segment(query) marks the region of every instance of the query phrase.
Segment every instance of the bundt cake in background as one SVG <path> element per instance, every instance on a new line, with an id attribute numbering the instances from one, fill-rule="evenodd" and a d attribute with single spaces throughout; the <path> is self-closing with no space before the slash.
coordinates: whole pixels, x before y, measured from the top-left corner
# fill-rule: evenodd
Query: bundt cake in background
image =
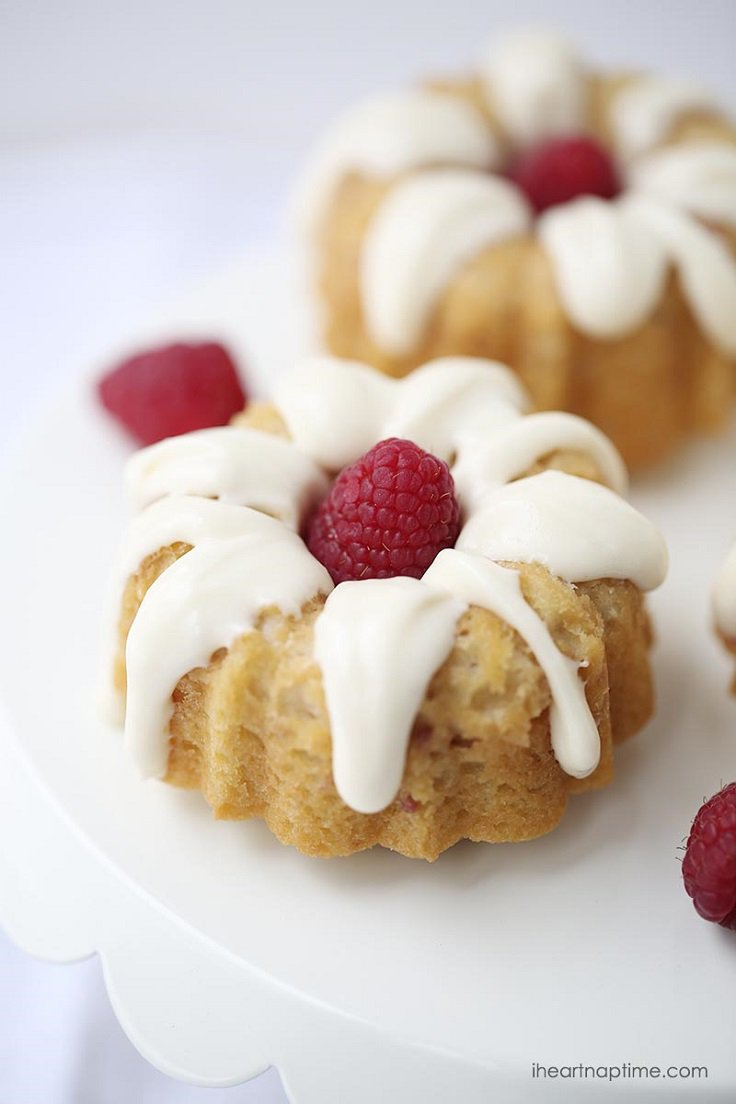
<path id="1" fill-rule="evenodd" d="M 502 359 L 518 372 L 538 409 L 565 409 L 590 419 L 610 436 L 632 468 L 664 458 L 691 430 L 717 428 L 724 420 L 733 394 L 736 342 L 736 130 L 707 93 L 694 84 L 653 75 L 603 74 L 586 65 L 566 41 L 536 30 L 513 35 L 490 50 L 476 74 L 378 97 L 349 112 L 320 143 L 297 191 L 298 216 L 309 241 L 311 277 L 319 304 L 324 344 L 333 354 L 365 360 L 391 376 L 403 376 L 431 357 L 459 354 Z"/>

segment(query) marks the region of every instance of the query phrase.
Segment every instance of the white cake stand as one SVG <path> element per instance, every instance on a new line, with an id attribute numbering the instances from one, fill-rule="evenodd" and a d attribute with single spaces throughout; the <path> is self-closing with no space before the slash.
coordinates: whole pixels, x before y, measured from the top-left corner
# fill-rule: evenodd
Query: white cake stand
<path id="1" fill-rule="evenodd" d="M 661 703 L 656 721 L 618 755 L 618 780 L 608 791 L 575 799 L 562 826 L 546 839 L 517 846 L 459 845 L 432 866 L 380 851 L 329 862 L 309 859 L 279 845 L 260 823 L 215 823 L 200 796 L 140 780 L 121 748 L 120 734 L 101 723 L 96 707 L 101 613 L 106 577 L 122 527 L 121 467 L 128 445 L 95 406 L 86 380 L 49 410 L 22 446 L 0 499 L 2 607 L 0 654 L 2 769 L 0 773 L 0 919 L 21 946 L 45 958 L 66 962 L 97 952 L 102 958 L 111 999 L 125 1031 L 148 1059 L 169 1074 L 208 1086 L 238 1083 L 274 1063 L 294 1104 L 347 1104 L 569 1100 L 577 1087 L 579 1099 L 724 1099 L 736 1091 L 736 935 L 700 922 L 682 891 L 677 849 L 703 796 L 736 775 L 736 707 L 726 694 L 730 667 L 710 632 L 708 600 L 709 579 L 736 530 L 736 435 L 691 447 L 657 476 L 637 486 L 635 499 L 665 530 L 673 547 L 671 579 L 653 601 L 660 642 L 655 656 Z M 208 333 L 230 341 L 262 383 L 290 360 L 299 337 L 278 263 L 252 260 L 208 284 L 130 341 Z M 618 1078 L 612 1083 L 531 1077 L 533 1062 L 546 1066 L 708 1066 L 708 1078 Z"/>

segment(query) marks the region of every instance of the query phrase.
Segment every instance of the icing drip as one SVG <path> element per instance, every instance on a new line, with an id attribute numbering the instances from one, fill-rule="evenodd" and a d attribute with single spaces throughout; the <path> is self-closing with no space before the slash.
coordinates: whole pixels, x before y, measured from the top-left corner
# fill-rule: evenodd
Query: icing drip
<path id="1" fill-rule="evenodd" d="M 618 92 L 610 107 L 610 119 L 616 144 L 623 157 L 633 157 L 641 154 L 667 139 L 672 128 L 683 115 L 697 110 L 714 110 L 715 106 L 712 95 L 695 83 L 652 75 L 645 75 L 631 81 Z"/>
<path id="2" fill-rule="evenodd" d="M 549 210 L 538 221 L 539 239 L 550 258 L 558 291 L 569 318 L 580 331 L 601 340 L 614 340 L 634 331 L 646 321 L 662 297 L 668 265 L 677 267 L 686 297 L 700 325 L 716 346 L 730 353 L 736 352 L 736 263 L 725 241 L 654 194 L 679 191 L 680 202 L 695 211 L 728 221 L 736 217 L 736 189 L 730 174 L 736 173 L 736 150 L 712 147 L 700 170 L 695 171 L 693 150 L 664 151 L 643 170 L 642 192 L 630 191 L 614 204 L 588 195 Z M 519 193 L 507 182 L 462 171 L 438 170 L 416 174 L 397 185 L 382 203 L 365 233 L 361 256 L 361 294 L 366 326 L 374 343 L 395 355 L 405 355 L 418 345 L 440 295 L 461 267 L 485 248 L 526 231 L 530 225 L 529 211 Z"/>
<path id="3" fill-rule="evenodd" d="M 296 443 L 330 470 L 339 470 L 380 440 L 393 436 L 406 437 L 447 461 L 454 461 L 452 469 L 461 497 L 471 506 L 489 484 L 503 483 L 522 474 L 540 458 L 559 449 L 583 449 L 594 458 L 603 478 L 621 494 L 627 487 L 626 470 L 616 449 L 598 429 L 574 415 L 551 413 L 523 416 L 526 399 L 517 377 L 504 366 L 478 358 L 448 357 L 429 362 L 400 380 L 389 379 L 359 364 L 326 357 L 310 358 L 277 388 L 277 403 Z"/>
<path id="4" fill-rule="evenodd" d="M 381 96 L 359 105 L 338 121 L 319 147 L 305 173 L 295 201 L 297 220 L 309 235 L 316 234 L 338 182 L 353 170 L 373 178 L 386 179 L 414 168 L 430 165 L 454 164 L 489 169 L 498 163 L 498 153 L 496 143 L 482 116 L 471 104 L 457 96 L 433 91 L 416 89 Z"/>
<path id="5" fill-rule="evenodd" d="M 551 742 L 556 759 L 564 771 L 574 777 L 586 777 L 597 767 L 600 757 L 600 742 L 598 730 L 586 701 L 584 685 L 578 677 L 578 664 L 564 655 L 554 643 L 544 622 L 527 603 L 523 597 L 517 572 L 500 566 L 478 555 L 470 555 L 457 549 L 441 551 L 421 581 L 431 588 L 438 588 L 461 598 L 467 603 L 488 609 L 510 624 L 526 642 L 546 676 L 552 697 L 550 713 Z"/>
<path id="6" fill-rule="evenodd" d="M 736 639 L 736 543 L 730 551 L 717 576 L 713 596 L 713 602 L 716 625 L 719 631 L 728 639 Z"/>
<path id="7" fill-rule="evenodd" d="M 371 219 L 363 241 L 360 260 L 360 277 L 366 326 L 374 342 L 396 355 L 409 353 L 419 342 L 429 313 L 456 272 L 488 246 L 527 232 L 531 221 L 528 205 L 517 189 L 503 179 L 458 169 L 436 169 L 416 173 L 394 186 Z"/>
<path id="8" fill-rule="evenodd" d="M 474 448 L 462 451 L 452 471 L 458 493 L 467 508 L 476 508 L 493 484 L 504 484 L 519 477 L 539 460 L 562 448 L 580 451 L 591 457 L 606 483 L 618 494 L 626 494 L 628 487 L 628 475 L 620 455 L 605 435 L 589 422 L 574 415 L 555 412 L 545 412 L 510 421 L 476 442 Z"/>
<path id="9" fill-rule="evenodd" d="M 111 656 L 117 649 L 120 596 L 124 591 L 130 577 L 150 554 L 179 542 L 195 546 L 205 539 L 225 539 L 261 533 L 264 539 L 275 539 L 284 526 L 280 521 L 249 508 L 226 504 L 217 500 L 174 494 L 157 500 L 131 519 L 115 568 L 113 585 L 110 589 L 112 601 L 104 619 Z M 115 723 L 123 722 L 125 711 L 123 697 L 107 677 L 102 688 L 102 705 L 107 716 Z"/>
<path id="10" fill-rule="evenodd" d="M 543 564 L 554 574 L 570 582 L 580 582 L 607 578 L 630 579 L 643 590 L 652 590 L 663 582 L 667 568 L 667 551 L 663 538 L 656 528 L 626 501 L 607 488 L 593 482 L 560 472 L 551 470 L 490 491 L 464 527 L 456 544 L 457 549 L 481 554 L 493 560 Z"/>
<path id="11" fill-rule="evenodd" d="M 478 436 L 486 436 L 490 425 L 518 415 L 526 406 L 526 397 L 517 377 L 503 365 L 478 358 L 448 357 L 429 362 L 398 381 L 382 375 L 364 365 L 327 356 L 309 358 L 276 388 L 276 402 L 296 444 L 330 471 L 337 471 L 351 462 L 378 441 L 392 436 L 407 437 L 447 461 L 463 437 L 468 437 L 474 425 Z"/>
<path id="12" fill-rule="evenodd" d="M 431 678 L 449 653 L 453 643 L 456 621 L 466 606 L 450 594 L 431 589 L 423 581 L 407 578 L 342 583 L 330 594 L 315 627 L 315 657 L 321 668 L 332 736 L 333 774 L 336 787 L 345 804 L 362 813 L 376 813 L 391 803 L 400 787 L 412 725 Z"/>
<path id="13" fill-rule="evenodd" d="M 351 808 L 364 813 L 379 812 L 392 802 L 399 790 L 412 726 L 431 679 L 453 647 L 456 621 L 470 604 L 496 612 L 522 636 L 545 673 L 553 699 L 550 715 L 552 748 L 561 768 L 574 777 L 586 777 L 597 767 L 601 753 L 598 729 L 587 705 L 584 686 L 578 676 L 578 664 L 559 651 L 543 621 L 524 600 L 517 573 L 480 556 L 447 549 L 440 553 L 421 581 L 405 578 L 342 583 L 330 594 L 315 627 L 315 657 L 322 670 L 332 736 L 334 781 L 339 795 Z"/>
<path id="14" fill-rule="evenodd" d="M 448 462 L 468 443 L 487 439 L 490 433 L 494 434 L 510 420 L 516 421 L 527 408 L 527 398 L 517 377 L 500 363 L 469 357 L 446 357 L 431 361 L 395 384 L 393 406 L 388 411 L 381 431 L 383 435 L 408 438 Z"/>
<path id="15" fill-rule="evenodd" d="M 585 72 L 571 45 L 559 37 L 542 31 L 528 30 L 507 37 L 490 55 L 482 71 L 482 75 L 489 104 L 512 139 L 519 144 L 531 144 L 542 138 L 579 132 L 585 125 L 587 109 L 587 92 Z"/>
<path id="16" fill-rule="evenodd" d="M 736 229 L 736 147 L 722 143 L 711 142 L 674 146 L 658 150 L 631 166 L 629 173 L 629 183 L 634 190 L 690 212 L 704 219 Z"/>
<path id="17" fill-rule="evenodd" d="M 546 212 L 539 221 L 539 237 L 552 260 L 558 291 L 572 322 L 582 331 L 600 339 L 614 339 L 636 329 L 650 315 L 661 296 L 668 265 L 676 267 L 685 296 L 702 329 L 717 346 L 732 354 L 736 353 L 736 263 L 725 241 L 675 208 L 646 195 L 631 192 L 612 204 L 587 196 Z"/>
<path id="18" fill-rule="evenodd" d="M 279 520 L 250 508 L 228 504 L 212 499 L 173 494 L 154 502 L 133 518 L 129 524 L 118 562 L 118 580 L 120 588 L 124 587 L 129 577 L 151 553 L 179 542 L 195 546 L 205 539 L 227 539 L 259 532 L 266 539 L 273 539 L 281 532 L 282 524 Z"/>
<path id="19" fill-rule="evenodd" d="M 736 262 L 726 242 L 677 210 L 643 196 L 632 195 L 622 201 L 658 241 L 663 253 L 676 267 L 684 293 L 693 312 L 703 330 L 716 346 L 736 356 Z"/>
<path id="20" fill-rule="evenodd" d="M 333 584 L 324 567 L 312 557 L 298 536 L 282 525 L 264 528 L 261 515 L 251 515 L 243 536 L 226 539 L 206 539 L 173 564 L 149 587 L 129 632 L 126 653 L 128 677 L 125 730 L 126 743 L 145 775 L 164 775 L 168 756 L 168 727 L 173 710 L 172 693 L 183 674 L 206 665 L 217 648 L 228 647 L 239 637 L 252 629 L 259 612 L 276 605 L 285 615 L 297 615 L 305 603 L 319 593 L 329 593 Z"/>
<path id="21" fill-rule="evenodd" d="M 588 196 L 549 210 L 539 219 L 539 237 L 552 262 L 558 291 L 570 319 L 580 330 L 597 338 L 612 339 L 634 330 L 644 322 L 662 295 L 666 271 L 666 258 L 660 245 L 635 216 L 619 205 Z"/>
<path id="22" fill-rule="evenodd" d="M 227 426 L 203 430 L 165 440 L 135 454 L 128 463 L 126 478 L 131 506 L 137 510 L 162 496 L 175 493 L 219 498 L 223 502 L 252 507 L 282 520 L 295 529 L 304 511 L 327 492 L 327 481 L 316 463 L 287 440 L 252 429 Z"/>
<path id="23" fill-rule="evenodd" d="M 393 401 L 397 383 L 363 364 L 324 355 L 307 358 L 293 373 L 275 385 L 274 399 L 296 445 L 326 469 L 337 471 L 365 452 L 385 435 L 380 433 L 380 428 Z"/>

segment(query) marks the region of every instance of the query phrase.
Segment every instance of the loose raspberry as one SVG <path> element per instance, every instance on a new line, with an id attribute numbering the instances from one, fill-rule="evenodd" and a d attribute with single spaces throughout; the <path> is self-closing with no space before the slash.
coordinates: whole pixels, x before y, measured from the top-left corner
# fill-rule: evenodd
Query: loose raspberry
<path id="1" fill-rule="evenodd" d="M 703 805 L 695 817 L 688 840 L 682 870 L 686 891 L 693 900 L 696 911 L 704 918 L 736 931 L 736 781 L 726 786 Z"/>
<path id="2" fill-rule="evenodd" d="M 550 207 L 567 202 L 581 195 L 594 195 L 606 199 L 614 198 L 621 189 L 616 169 L 610 156 L 594 139 L 587 137 L 550 139 L 523 154 L 507 174 L 525 193 L 538 213 Z"/>
<path id="3" fill-rule="evenodd" d="M 98 393 L 102 403 L 142 444 L 151 444 L 165 438 L 208 427 L 226 424 L 234 414 L 244 407 L 246 399 L 235 366 L 227 350 L 218 343 L 188 344 L 177 343 L 138 354 L 126 360 L 107 373 L 98 383 Z"/>
<path id="4" fill-rule="evenodd" d="M 308 545 L 312 554 L 324 564 L 335 582 L 403 576 L 420 578 L 440 551 L 455 544 L 459 529 L 459 506 L 454 490 L 454 483 L 447 464 L 410 441 L 393 438 L 381 442 L 338 475 L 329 495 L 320 506 L 311 523 L 308 535 Z"/>

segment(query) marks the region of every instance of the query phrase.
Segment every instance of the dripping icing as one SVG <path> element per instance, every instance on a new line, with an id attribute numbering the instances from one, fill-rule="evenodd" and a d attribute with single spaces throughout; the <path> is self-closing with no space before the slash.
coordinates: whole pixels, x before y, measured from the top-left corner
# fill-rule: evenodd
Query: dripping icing
<path id="1" fill-rule="evenodd" d="M 662 293 L 666 272 L 666 258 L 656 239 L 635 217 L 619 205 L 592 197 L 582 197 L 574 201 L 549 210 L 539 219 L 539 238 L 552 262 L 558 291 L 571 321 L 585 333 L 604 339 L 618 337 L 639 327 L 652 311 Z"/>
<path id="2" fill-rule="evenodd" d="M 240 636 L 252 630 L 259 613 L 273 605 L 287 615 L 298 615 L 305 603 L 319 593 L 329 593 L 333 584 L 324 567 L 310 554 L 299 537 L 283 525 L 265 530 L 260 517 L 249 517 L 245 535 L 223 539 L 207 538 L 165 570 L 147 591 L 131 627 L 126 648 L 128 683 L 125 725 L 125 742 L 145 775 L 160 776 L 165 773 L 168 759 L 168 727 L 173 711 L 172 693 L 183 675 L 196 668 L 206 666 L 216 649 L 231 646 Z"/>
<path id="3" fill-rule="evenodd" d="M 487 247 L 524 234 L 531 226 L 531 211 L 517 187 L 499 177 L 457 169 L 419 171 L 396 184 L 380 204 L 365 233 L 360 254 L 360 281 L 366 325 L 376 343 L 396 355 L 408 354 L 417 345 L 432 309 L 455 273 Z"/>
<path id="4" fill-rule="evenodd" d="M 716 142 L 691 142 L 657 150 L 629 167 L 629 182 L 634 191 L 647 195 L 666 204 L 686 210 L 706 220 L 736 229 L 736 147 Z"/>
<path id="5" fill-rule="evenodd" d="M 526 642 L 546 676 L 552 698 L 550 717 L 552 748 L 562 769 L 573 777 L 586 777 L 596 769 L 600 758 L 600 742 L 598 730 L 587 704 L 584 685 L 578 676 L 579 665 L 561 652 L 553 641 L 545 624 L 523 597 L 518 572 L 501 566 L 482 556 L 457 549 L 441 551 L 422 579 L 428 586 L 444 590 L 463 599 L 469 605 L 476 605 L 488 609 L 510 624 Z"/>
<path id="6" fill-rule="evenodd" d="M 629 158 L 646 152 L 667 138 L 672 128 L 683 115 L 700 110 L 714 110 L 715 106 L 712 95 L 694 82 L 648 74 L 633 79 L 622 87 L 615 96 L 610 111 L 611 123 L 616 144 L 621 154 Z"/>
<path id="7" fill-rule="evenodd" d="M 587 112 L 587 79 L 584 69 L 571 44 L 559 36 L 540 30 L 522 30 L 506 37 L 490 51 L 481 73 L 487 100 L 506 131 L 517 144 L 528 145 L 545 137 L 575 133 L 584 128 Z"/>
<path id="8" fill-rule="evenodd" d="M 129 502 L 133 509 L 139 509 L 165 495 L 177 494 L 216 497 L 222 502 L 251 507 L 282 520 L 292 528 L 296 528 L 305 511 L 327 492 L 327 480 L 315 461 L 289 441 L 271 434 L 243 427 L 226 426 L 201 430 L 164 440 L 136 453 L 127 464 L 126 475 Z"/>
<path id="9" fill-rule="evenodd" d="M 543 564 L 553 574 L 570 582 L 581 582 L 604 578 L 631 579 L 641 590 L 653 590 L 663 582 L 667 568 L 667 551 L 663 538 L 655 526 L 624 499 L 600 484 L 558 471 L 548 470 L 539 474 L 489 490 L 465 525 L 456 543 L 457 549 L 478 553 L 490 559 Z"/>
<path id="10" fill-rule="evenodd" d="M 480 113 L 468 102 L 457 96 L 425 89 L 410 89 L 405 91 L 378 96 L 353 108 L 334 125 L 315 151 L 300 183 L 294 203 L 296 221 L 310 237 L 318 233 L 326 210 L 340 180 L 351 172 L 360 172 L 373 179 L 387 179 L 420 166 L 449 164 L 470 166 L 487 171 L 498 163 L 497 144 Z"/>
<path id="11" fill-rule="evenodd" d="M 315 657 L 321 669 L 332 737 L 333 775 L 337 791 L 346 804 L 362 813 L 376 813 L 389 805 L 399 791 L 412 725 L 431 678 L 452 649 L 456 621 L 466 606 L 453 595 L 430 587 L 425 577 L 422 581 L 404 577 L 340 583 L 331 593 L 315 625 Z"/>

